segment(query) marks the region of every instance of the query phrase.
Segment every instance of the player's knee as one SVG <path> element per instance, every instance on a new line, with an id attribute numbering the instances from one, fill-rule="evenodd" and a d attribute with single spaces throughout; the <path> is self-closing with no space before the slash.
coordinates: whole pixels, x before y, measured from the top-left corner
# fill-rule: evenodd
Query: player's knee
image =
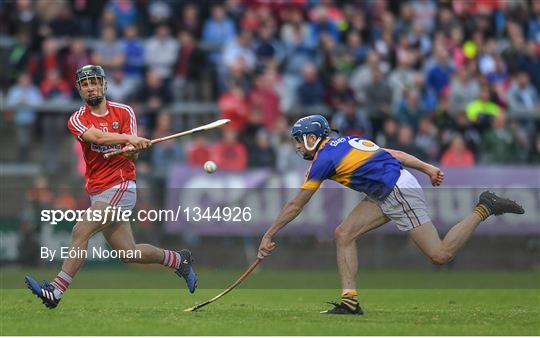
<path id="1" fill-rule="evenodd" d="M 431 262 L 437 265 L 442 265 L 446 264 L 452 260 L 453 258 L 453 254 L 452 256 L 449 252 L 442 250 L 440 250 L 430 255 Z"/>
<path id="2" fill-rule="evenodd" d="M 347 244 L 355 240 L 351 237 L 348 231 L 341 227 L 337 227 L 334 232 L 334 236 L 336 244 L 338 245 L 343 244 Z"/>

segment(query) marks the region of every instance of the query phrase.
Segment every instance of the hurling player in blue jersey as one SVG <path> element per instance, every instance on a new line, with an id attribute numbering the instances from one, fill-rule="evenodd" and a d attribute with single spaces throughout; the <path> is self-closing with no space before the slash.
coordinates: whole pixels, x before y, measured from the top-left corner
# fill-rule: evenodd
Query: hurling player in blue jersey
<path id="1" fill-rule="evenodd" d="M 296 150 L 307 160 L 312 161 L 304 183 L 296 197 L 286 204 L 277 218 L 263 236 L 258 253 L 258 258 L 263 259 L 276 247 L 272 239 L 277 232 L 300 214 L 304 206 L 310 199 L 325 179 L 330 179 L 357 191 L 364 192 L 367 197 L 360 201 L 335 230 L 335 239 L 337 250 L 337 261 L 341 280 L 342 294 L 340 303 L 334 303 L 334 308 L 320 313 L 329 314 L 363 314 L 358 302 L 357 281 L 358 262 L 356 240 L 359 236 L 392 220 L 400 230 L 407 231 L 420 250 L 436 264 L 444 264 L 450 261 L 465 243 L 479 224 L 491 215 L 499 215 L 505 213 L 524 214 L 523 208 L 514 202 L 486 191 L 481 194 L 478 203 L 467 217 L 452 227 L 445 237 L 441 240 L 435 227 L 429 218 L 423 192 L 417 180 L 404 167 L 416 169 L 428 175 L 433 186 L 438 186 L 443 182 L 444 173 L 438 168 L 402 151 L 381 148 L 372 142 L 358 137 L 348 137 L 329 138 L 330 128 L 326 119 L 320 115 L 311 115 L 298 120 L 292 128 L 292 135 L 295 140 Z"/>

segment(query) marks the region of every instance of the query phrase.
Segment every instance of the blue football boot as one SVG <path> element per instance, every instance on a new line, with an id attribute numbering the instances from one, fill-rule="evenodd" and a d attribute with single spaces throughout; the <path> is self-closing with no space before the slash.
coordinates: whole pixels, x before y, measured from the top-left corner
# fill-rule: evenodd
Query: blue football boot
<path id="1" fill-rule="evenodd" d="M 56 307 L 59 303 L 61 299 L 56 297 L 54 293 L 55 289 L 53 285 L 46 281 L 40 283 L 35 280 L 29 276 L 25 276 L 25 282 L 27 286 L 32 292 L 34 294 L 39 298 L 40 298 L 47 308 L 52 309 Z"/>
<path id="2" fill-rule="evenodd" d="M 198 281 L 196 273 L 194 272 L 192 264 L 193 262 L 192 256 L 190 251 L 186 249 L 177 252 L 180 254 L 182 260 L 178 269 L 174 270 L 177 275 L 185 280 L 190 293 L 194 293 L 197 287 L 197 281 Z"/>

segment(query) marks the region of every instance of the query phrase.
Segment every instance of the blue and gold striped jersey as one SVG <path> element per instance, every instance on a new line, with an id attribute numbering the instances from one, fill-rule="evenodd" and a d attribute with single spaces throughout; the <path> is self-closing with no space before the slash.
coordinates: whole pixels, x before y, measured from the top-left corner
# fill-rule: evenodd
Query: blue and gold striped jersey
<path id="1" fill-rule="evenodd" d="M 362 192 L 375 199 L 381 200 L 390 194 L 400 175 L 401 163 L 386 151 L 370 141 L 357 137 L 349 136 L 347 137 L 331 138 L 324 141 L 319 148 L 306 175 L 306 179 L 301 188 L 305 189 L 316 190 L 325 179 L 333 180 L 354 190 Z"/>

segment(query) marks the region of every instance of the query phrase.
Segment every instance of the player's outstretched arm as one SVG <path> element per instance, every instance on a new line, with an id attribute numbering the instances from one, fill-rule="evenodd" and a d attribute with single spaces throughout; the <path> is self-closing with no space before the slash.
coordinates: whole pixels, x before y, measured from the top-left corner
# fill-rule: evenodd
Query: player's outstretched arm
<path id="1" fill-rule="evenodd" d="M 294 219 L 301 213 L 304 207 L 309 201 L 316 191 L 316 190 L 301 189 L 301 191 L 290 201 L 283 207 L 278 216 L 271 226 L 266 232 L 263 237 L 260 244 L 258 254 L 258 258 L 262 259 L 269 255 L 271 251 L 275 248 L 275 244 L 272 240 L 272 238 L 277 232 Z"/>
<path id="2" fill-rule="evenodd" d="M 433 186 L 437 186 L 441 185 L 444 179 L 444 174 L 439 168 L 420 160 L 414 156 L 409 154 L 402 151 L 391 149 L 384 149 L 399 161 L 406 167 L 415 169 L 423 172 L 430 177 L 431 182 Z"/>
<path id="3" fill-rule="evenodd" d="M 150 140 L 136 136 L 127 134 L 120 134 L 116 133 L 104 132 L 94 127 L 90 127 L 81 137 L 84 141 L 92 143 L 99 145 L 107 145 L 124 144 L 128 143 L 138 150 L 147 148 L 151 145 Z"/>

